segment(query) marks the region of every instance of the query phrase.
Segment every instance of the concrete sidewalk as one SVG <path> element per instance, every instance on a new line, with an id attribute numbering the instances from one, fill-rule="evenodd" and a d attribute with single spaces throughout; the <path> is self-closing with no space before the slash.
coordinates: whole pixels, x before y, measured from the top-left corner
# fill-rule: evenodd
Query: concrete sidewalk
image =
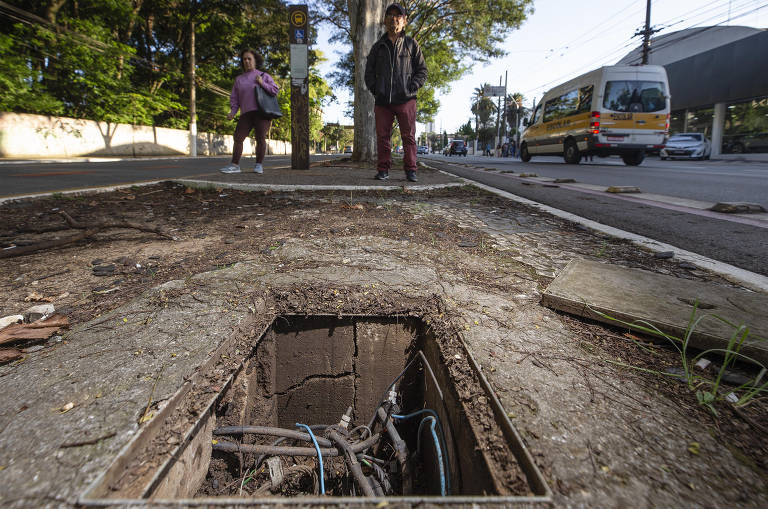
<path id="1" fill-rule="evenodd" d="M 66 274 L 53 274 L 45 283 L 69 282 L 57 290 L 92 298 L 92 286 L 102 283 L 89 266 L 96 257 L 110 260 L 130 253 L 143 261 L 166 255 L 168 265 L 204 256 L 222 266 L 181 279 L 156 282 L 151 289 L 71 331 L 16 363 L 0 366 L 0 409 L 0 505 L 15 507 L 137 506 L 230 506 L 253 504 L 299 508 L 331 506 L 468 507 L 606 507 L 627 505 L 628 499 L 668 507 L 701 495 L 687 484 L 706 485 L 713 505 L 728 506 L 738 493 L 744 507 L 758 507 L 764 479 L 710 434 L 707 419 L 680 411 L 678 401 L 645 386 L 649 377 L 603 362 L 633 355 L 632 343 L 606 334 L 595 341 L 596 329 L 580 332 L 567 318 L 540 305 L 543 288 L 575 258 L 648 267 L 671 278 L 693 278 L 719 287 L 728 284 L 709 273 L 655 258 L 653 254 L 563 221 L 528 205 L 474 191 L 424 200 L 418 192 L 436 187 L 465 185 L 463 180 L 426 167 L 418 170 L 419 182 L 409 183 L 394 169 L 389 181 L 375 181 L 373 169 L 338 164 L 307 169 L 265 168 L 265 173 L 212 174 L 178 183 L 220 189 L 206 198 L 227 207 L 227 188 L 265 190 L 248 196 L 248 205 L 201 237 L 196 229 L 205 226 L 207 205 L 179 188 L 170 190 L 195 206 L 181 244 L 171 249 L 165 239 L 122 239 L 76 247 L 54 264 L 74 263 L 70 273 L 82 279 L 63 280 Z M 152 500 L 152 477 L 167 461 L 200 469 L 210 456 L 210 437 L 187 447 L 190 432 L 208 411 L 223 419 L 229 414 L 217 406 L 216 394 L 228 386 L 245 387 L 236 374 L 276 318 L 296 315 L 417 317 L 440 335 L 441 357 L 454 374 L 476 373 L 494 388 L 488 395 L 465 383 L 450 388 L 463 405 L 478 413 L 477 430 L 491 427 L 495 417 L 513 423 L 521 441 L 520 456 L 532 456 L 554 491 L 523 488 L 519 494 L 485 495 L 470 484 L 454 500 L 405 498 L 375 499 L 199 499 Z M 38 267 L 31 255 L 8 273 L 51 273 L 64 267 Z M 23 305 L 28 288 L 21 283 L 6 294 L 7 308 Z M 495 451 L 510 437 L 492 428 L 481 449 Z M 222 248 L 244 254 L 232 265 L 211 255 Z M 328 188 L 327 193 L 289 195 L 271 191 Z M 335 192 L 329 190 L 400 190 L 392 194 Z M 687 453 L 694 439 L 704 454 Z M 474 458 L 480 450 L 469 446 L 463 455 Z M 194 487 L 179 481 L 187 496 Z M 653 446 L 662 453 L 639 454 Z M 395 231 L 385 229 L 393 221 L 401 226 Z M 137 486 L 135 492 L 124 487 L 130 481 Z M 650 489 L 661 479 L 664 489 Z M 498 399 L 502 412 L 490 407 Z"/>

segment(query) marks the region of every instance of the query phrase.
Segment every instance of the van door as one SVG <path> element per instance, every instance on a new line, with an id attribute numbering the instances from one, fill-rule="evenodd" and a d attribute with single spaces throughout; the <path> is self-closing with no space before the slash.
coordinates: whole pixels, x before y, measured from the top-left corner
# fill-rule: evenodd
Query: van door
<path id="1" fill-rule="evenodd" d="M 601 125 L 605 127 L 606 142 L 620 142 L 636 145 L 657 145 L 663 143 L 665 133 L 668 109 L 668 101 L 665 81 L 644 78 L 638 79 L 627 79 L 619 78 L 606 81 L 603 98 L 603 109 L 607 110 Z"/>

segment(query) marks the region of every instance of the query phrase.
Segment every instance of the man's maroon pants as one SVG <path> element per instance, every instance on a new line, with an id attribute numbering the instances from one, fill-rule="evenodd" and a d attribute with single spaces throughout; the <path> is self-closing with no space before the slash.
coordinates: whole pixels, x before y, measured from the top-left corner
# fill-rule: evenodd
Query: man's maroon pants
<path id="1" fill-rule="evenodd" d="M 404 157 L 404 170 L 416 170 L 417 149 L 415 137 L 416 111 L 416 100 L 413 99 L 403 104 L 394 104 L 382 106 L 377 105 L 374 109 L 376 128 L 378 158 L 377 171 L 388 172 L 391 166 L 391 134 L 395 117 L 397 118 L 403 143 Z"/>

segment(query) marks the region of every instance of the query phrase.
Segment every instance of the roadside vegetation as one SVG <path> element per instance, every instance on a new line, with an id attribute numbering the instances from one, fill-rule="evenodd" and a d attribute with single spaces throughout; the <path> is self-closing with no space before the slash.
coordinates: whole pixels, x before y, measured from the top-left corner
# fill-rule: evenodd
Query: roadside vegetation
<path id="1" fill-rule="evenodd" d="M 265 58 L 264 70 L 274 76 L 280 87 L 279 101 L 285 115 L 272 123 L 271 138 L 290 140 L 290 102 L 288 20 L 288 5 L 277 0 L 218 2 L 116 0 L 109 2 L 86 0 L 71 2 L 44 0 L 8 0 L 0 10 L 0 111 L 60 116 L 101 121 L 185 129 L 189 126 L 190 82 L 190 41 L 192 32 L 195 38 L 197 131 L 231 134 L 235 123 L 226 119 L 233 80 L 241 71 L 238 52 L 247 46 L 262 52 Z M 333 97 L 330 87 L 319 75 L 316 66 L 323 56 L 310 48 L 310 138 L 320 140 L 322 105 Z M 310 34 L 310 45 L 317 37 L 313 30 Z"/>

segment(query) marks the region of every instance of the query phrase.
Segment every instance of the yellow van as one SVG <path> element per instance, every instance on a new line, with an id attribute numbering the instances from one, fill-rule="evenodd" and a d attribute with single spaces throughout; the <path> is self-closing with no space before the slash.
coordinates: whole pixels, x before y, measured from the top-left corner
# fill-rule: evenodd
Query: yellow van
<path id="1" fill-rule="evenodd" d="M 645 65 L 641 66 L 605 66 L 571 80 L 548 91 L 534 110 L 532 117 L 526 120 L 526 128 L 520 142 L 521 161 L 528 162 L 534 155 L 562 155 L 566 163 L 578 164 L 584 154 L 601 156 L 620 155 L 626 165 L 635 166 L 641 164 L 647 151 L 663 149 L 669 131 L 670 97 L 667 75 L 663 66 Z"/>

